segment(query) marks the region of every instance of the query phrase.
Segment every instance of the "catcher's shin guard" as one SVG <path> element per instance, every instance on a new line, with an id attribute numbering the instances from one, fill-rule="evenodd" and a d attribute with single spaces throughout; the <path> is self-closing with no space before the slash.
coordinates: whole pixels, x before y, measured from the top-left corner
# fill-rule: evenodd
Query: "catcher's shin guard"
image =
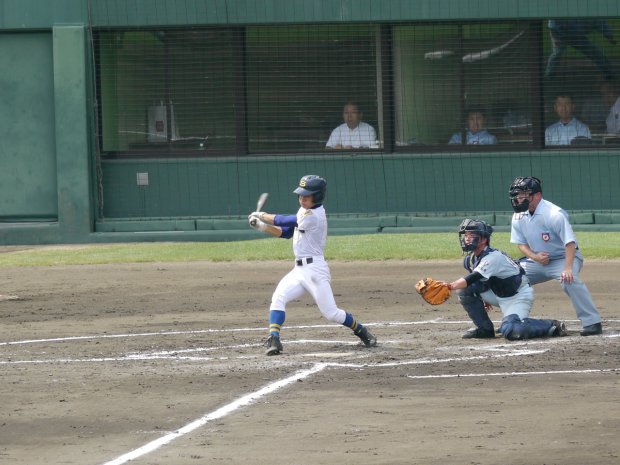
<path id="1" fill-rule="evenodd" d="M 485 308 L 484 303 L 478 295 L 474 293 L 470 285 L 466 288 L 461 290 L 458 294 L 458 299 L 461 304 L 476 327 L 488 332 L 494 333 L 494 326 Z"/>
<path id="2" fill-rule="evenodd" d="M 503 318 L 500 331 L 507 340 L 524 340 L 534 338 L 546 337 L 552 335 L 555 331 L 554 324 L 556 320 L 536 319 L 526 318 L 522 320 L 514 313 Z M 562 331 L 559 329 L 558 334 Z"/>

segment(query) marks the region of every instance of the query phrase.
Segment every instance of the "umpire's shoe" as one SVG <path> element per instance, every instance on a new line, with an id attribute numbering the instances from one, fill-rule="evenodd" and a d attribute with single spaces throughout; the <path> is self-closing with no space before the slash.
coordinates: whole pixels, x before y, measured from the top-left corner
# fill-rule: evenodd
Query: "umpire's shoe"
<path id="1" fill-rule="evenodd" d="M 591 324 L 593 325 L 584 326 L 581 332 L 580 331 L 581 336 L 587 336 L 598 335 L 602 334 L 602 325 L 599 321 L 599 323 Z"/>
<path id="2" fill-rule="evenodd" d="M 264 345 L 268 347 L 266 351 L 266 355 L 270 356 L 279 354 L 283 351 L 283 347 L 279 337 L 274 335 L 270 335 Z"/>
<path id="3" fill-rule="evenodd" d="M 355 333 L 361 340 L 366 347 L 375 347 L 377 344 L 377 340 L 375 336 L 365 327 L 362 327 L 360 331 Z"/>
<path id="4" fill-rule="evenodd" d="M 470 338 L 478 339 L 495 338 L 495 331 L 492 329 L 476 328 L 472 328 L 465 333 L 462 337 L 464 339 L 472 339 Z"/>

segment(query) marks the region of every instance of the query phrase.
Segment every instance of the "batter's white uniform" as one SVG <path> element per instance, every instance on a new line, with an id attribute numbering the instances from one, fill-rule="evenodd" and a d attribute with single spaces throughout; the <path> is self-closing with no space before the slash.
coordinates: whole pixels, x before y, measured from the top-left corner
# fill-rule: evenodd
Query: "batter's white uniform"
<path id="1" fill-rule="evenodd" d="M 356 128 L 350 129 L 345 122 L 333 130 L 325 146 L 332 149 L 339 145 L 343 147 L 364 148 L 378 148 L 378 145 L 376 133 L 372 126 L 361 121 Z"/>
<path id="2" fill-rule="evenodd" d="M 301 298 L 307 292 L 312 296 L 323 316 L 330 321 L 343 324 L 346 317 L 346 312 L 337 307 L 331 286 L 331 274 L 327 263 L 324 258 L 324 251 L 328 228 L 325 209 L 322 205 L 311 209 L 300 208 L 296 215 L 297 224 L 293 236 L 293 249 L 296 261 L 293 269 L 281 279 L 272 297 L 271 310 L 285 311 L 287 302 Z"/>

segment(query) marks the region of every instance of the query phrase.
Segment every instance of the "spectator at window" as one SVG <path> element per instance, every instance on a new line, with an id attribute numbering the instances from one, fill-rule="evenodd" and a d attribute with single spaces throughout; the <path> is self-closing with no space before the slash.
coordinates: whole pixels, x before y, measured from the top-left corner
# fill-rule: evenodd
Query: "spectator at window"
<path id="1" fill-rule="evenodd" d="M 554 104 L 554 110 L 560 120 L 547 128 L 545 132 L 545 145 L 570 145 L 572 140 L 576 138 L 591 139 L 591 134 L 588 126 L 574 117 L 574 105 L 571 95 L 559 94 L 556 98 Z"/>
<path id="2" fill-rule="evenodd" d="M 362 121 L 363 115 L 360 107 L 357 103 L 349 101 L 344 105 L 343 114 L 344 123 L 334 129 L 331 134 L 326 144 L 326 148 L 337 149 L 377 148 L 378 144 L 376 133 L 372 126 Z"/>
<path id="3" fill-rule="evenodd" d="M 601 85 L 601 93 L 602 99 L 606 106 L 610 109 L 606 119 L 606 132 L 609 134 L 616 134 L 620 133 L 620 92 L 616 83 L 609 81 L 604 81 Z"/>
<path id="4" fill-rule="evenodd" d="M 466 141 L 467 145 L 486 145 L 497 144 L 497 138 L 485 130 L 485 119 L 484 112 L 480 109 L 470 109 L 468 112 L 467 124 L 468 128 L 466 135 Z M 459 132 L 453 134 L 449 141 L 449 144 L 462 144 L 462 134 Z"/>

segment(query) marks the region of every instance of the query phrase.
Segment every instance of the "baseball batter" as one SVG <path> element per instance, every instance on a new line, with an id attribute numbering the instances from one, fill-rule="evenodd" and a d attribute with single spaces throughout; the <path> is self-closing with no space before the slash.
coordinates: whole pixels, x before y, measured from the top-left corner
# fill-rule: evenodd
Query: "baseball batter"
<path id="1" fill-rule="evenodd" d="M 560 282 L 564 291 L 570 298 L 583 327 L 580 335 L 585 336 L 597 335 L 602 333 L 601 317 L 584 282 L 578 277 L 583 264 L 583 258 L 578 246 L 577 240 L 570 224 L 567 212 L 556 205 L 543 199 L 541 181 L 534 177 L 517 177 L 510 186 L 509 193 L 514 212 L 511 225 L 511 240 L 526 256 L 521 262 L 532 285 L 554 279 Z"/>
<path id="2" fill-rule="evenodd" d="M 480 220 L 465 219 L 461 224 L 459 230 L 459 238 L 462 250 L 468 253 L 464 260 L 464 266 L 469 274 L 449 284 L 450 289 L 460 289 L 459 300 L 477 327 L 465 333 L 464 338 L 493 338 L 495 332 L 486 310 L 486 305 L 498 305 L 503 315 L 501 326 L 498 331 L 508 340 L 519 340 L 539 337 L 562 336 L 568 335 L 564 323 L 557 320 L 528 318 L 535 298 L 524 271 L 518 263 L 502 251 L 490 247 L 490 240 L 493 230 L 489 224 Z"/>
<path id="3" fill-rule="evenodd" d="M 280 332 L 285 320 L 286 306 L 288 302 L 298 299 L 307 292 L 312 296 L 322 314 L 326 319 L 349 327 L 361 340 L 366 347 L 377 346 L 376 338 L 348 312 L 339 308 L 336 304 L 332 290 L 330 269 L 323 255 L 327 236 L 327 222 L 325 210 L 323 206 L 327 185 L 326 180 L 316 175 L 308 175 L 301 178 L 299 185 L 293 192 L 298 195 L 300 207 L 296 215 L 271 214 L 264 212 L 254 212 L 249 215 L 248 220 L 251 227 L 281 238 L 293 238 L 293 250 L 295 257 L 295 262 L 292 270 L 282 278 L 273 294 L 269 314 L 269 337 L 266 343 L 267 348 L 266 355 L 276 355 L 281 353 L 283 348 L 280 338 Z"/>

